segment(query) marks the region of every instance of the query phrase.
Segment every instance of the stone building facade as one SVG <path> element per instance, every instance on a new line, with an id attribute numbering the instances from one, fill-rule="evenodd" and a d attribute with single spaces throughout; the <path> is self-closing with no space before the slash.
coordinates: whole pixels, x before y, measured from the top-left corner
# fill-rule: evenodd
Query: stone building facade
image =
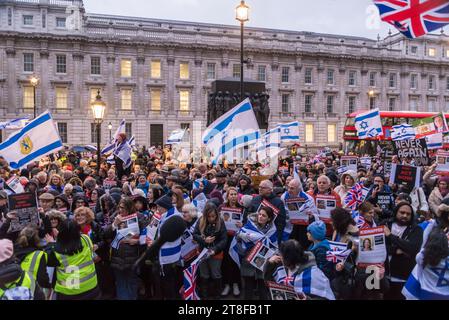
<path id="1" fill-rule="evenodd" d="M 206 126 L 207 97 L 213 80 L 231 77 L 240 78 L 240 28 L 233 26 L 93 14 L 85 12 L 82 0 L 0 0 L 0 121 L 33 114 L 34 96 L 29 79 L 35 74 L 40 80 L 35 92 L 38 114 L 48 109 L 52 112 L 65 143 L 72 145 L 95 143 L 95 137 L 90 104 L 98 89 L 107 105 L 105 119 L 102 125 L 102 142 L 109 138 L 108 123 L 116 128 L 121 119 L 127 119 L 127 133 L 134 135 L 138 144 L 147 146 L 164 142 L 171 131 L 181 127 L 190 129 L 185 144 L 195 146 L 200 144 L 201 132 Z M 245 27 L 245 55 L 251 62 L 245 65 L 245 78 L 265 82 L 270 96 L 270 125 L 297 120 L 301 122 L 301 144 L 310 148 L 325 146 L 338 147 L 342 140 L 342 129 L 348 113 L 378 107 L 382 110 L 449 111 L 449 37 L 444 34 L 429 35 L 413 42 L 398 34 L 375 40 L 357 37 Z M 2 132 L 2 140 L 10 133 Z"/>

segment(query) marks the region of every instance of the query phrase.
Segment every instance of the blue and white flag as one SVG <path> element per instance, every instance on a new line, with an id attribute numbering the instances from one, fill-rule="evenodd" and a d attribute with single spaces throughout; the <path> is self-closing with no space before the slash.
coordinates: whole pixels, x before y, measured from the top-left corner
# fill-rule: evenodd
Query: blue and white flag
<path id="1" fill-rule="evenodd" d="M 18 130 L 24 128 L 26 124 L 29 120 L 28 118 L 19 118 L 10 121 L 2 122 L 0 124 L 0 130 L 9 129 L 14 130 Z"/>
<path id="2" fill-rule="evenodd" d="M 279 125 L 280 131 L 280 137 L 281 143 L 285 144 L 286 143 L 299 143 L 299 137 L 300 139 L 299 130 L 299 121 L 288 123 Z"/>
<path id="3" fill-rule="evenodd" d="M 131 166 L 132 161 L 131 157 L 132 149 L 130 145 L 128 140 L 126 140 L 119 144 L 118 141 L 114 146 L 113 155 L 122 160 L 124 164 L 123 167 L 125 169 Z"/>
<path id="4" fill-rule="evenodd" d="M 46 111 L 38 117 L 27 124 L 23 129 L 11 136 L 4 142 L 0 146 L 0 156 L 4 157 L 6 161 L 8 161 L 11 168 L 15 169 L 19 169 L 24 167 L 28 164 L 50 154 L 62 149 L 63 145 L 54 122 L 49 111 Z"/>
<path id="5" fill-rule="evenodd" d="M 294 288 L 296 293 L 303 293 L 308 296 L 312 295 L 324 298 L 328 300 L 335 300 L 335 297 L 331 288 L 329 280 L 319 268 L 316 265 L 311 267 L 307 268 L 300 274 L 295 277 L 294 284 Z"/>
<path id="6" fill-rule="evenodd" d="M 126 131 L 126 120 L 124 119 L 120 122 L 119 126 L 113 136 L 111 141 L 109 141 L 109 143 L 101 152 L 102 155 L 107 154 L 108 154 L 114 151 L 115 145 L 117 141 L 119 133 L 125 133 Z"/>
<path id="7" fill-rule="evenodd" d="M 264 160 L 273 158 L 278 156 L 283 150 L 281 147 L 281 127 L 277 127 L 268 131 L 267 131 L 263 137 L 257 141 L 256 149 L 259 161 L 264 161 Z"/>
<path id="8" fill-rule="evenodd" d="M 174 241 L 164 243 L 161 248 L 159 252 L 159 261 L 161 265 L 168 264 L 177 263 L 181 258 L 181 249 L 182 245 L 181 242 L 181 237 L 180 237 Z M 158 228 L 157 234 L 159 233 L 160 229 L 166 221 L 172 217 L 177 216 L 183 215 L 174 207 L 169 209 L 166 213 L 163 214 L 159 223 Z"/>
<path id="9" fill-rule="evenodd" d="M 415 129 L 412 125 L 404 123 L 405 124 L 396 125 L 392 127 L 391 136 L 392 140 L 395 141 L 414 139 L 415 139 L 416 135 L 415 134 Z"/>
<path id="10" fill-rule="evenodd" d="M 431 266 L 429 265 L 423 268 L 423 249 L 416 257 L 417 263 L 403 288 L 402 293 L 407 300 L 449 300 L 449 257 L 443 258 L 437 266 Z"/>
<path id="11" fill-rule="evenodd" d="M 379 109 L 376 109 L 363 113 L 359 115 L 355 118 L 355 127 L 356 127 L 359 139 L 373 138 L 379 136 L 383 135 L 382 126 Z"/>
<path id="12" fill-rule="evenodd" d="M 167 141 L 167 144 L 176 144 L 181 143 L 183 139 L 186 132 L 186 130 L 184 129 L 177 129 L 179 130 L 174 130 L 169 137 Z"/>
<path id="13" fill-rule="evenodd" d="M 443 134 L 441 133 L 436 133 L 425 137 L 427 145 L 428 150 L 441 149 L 443 148 Z"/>

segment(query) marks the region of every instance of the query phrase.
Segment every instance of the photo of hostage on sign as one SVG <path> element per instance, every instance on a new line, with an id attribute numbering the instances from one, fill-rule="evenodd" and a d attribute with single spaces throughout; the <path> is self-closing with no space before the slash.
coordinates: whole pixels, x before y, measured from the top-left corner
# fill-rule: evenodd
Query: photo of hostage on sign
<path id="1" fill-rule="evenodd" d="M 357 265 L 362 267 L 366 267 L 372 265 L 383 265 L 387 257 L 385 237 L 384 230 L 383 226 L 379 227 L 360 230 L 359 247 L 359 251 L 357 261 Z"/>
<path id="2" fill-rule="evenodd" d="M 337 199 L 332 195 L 317 195 L 316 198 L 316 205 L 318 212 L 320 220 L 324 221 L 326 223 L 330 223 L 331 221 L 331 211 L 337 208 Z"/>

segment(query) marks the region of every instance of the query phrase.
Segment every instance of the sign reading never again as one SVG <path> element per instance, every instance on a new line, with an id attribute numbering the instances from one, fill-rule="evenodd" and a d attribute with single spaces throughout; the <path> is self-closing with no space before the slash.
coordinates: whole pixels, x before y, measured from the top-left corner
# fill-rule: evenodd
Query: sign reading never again
<path id="1" fill-rule="evenodd" d="M 397 155 L 401 161 L 409 158 L 414 160 L 416 166 L 426 166 L 430 165 L 430 159 L 428 153 L 428 149 L 426 139 L 422 138 L 423 139 L 415 139 L 398 141 L 394 141 L 393 145 Z"/>

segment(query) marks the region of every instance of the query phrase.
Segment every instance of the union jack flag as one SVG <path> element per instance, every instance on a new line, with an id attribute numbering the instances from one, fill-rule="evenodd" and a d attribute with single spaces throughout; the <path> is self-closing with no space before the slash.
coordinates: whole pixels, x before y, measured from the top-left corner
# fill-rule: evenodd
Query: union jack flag
<path id="1" fill-rule="evenodd" d="M 351 249 L 347 249 L 347 244 L 338 242 L 332 242 L 330 241 L 329 243 L 331 250 L 327 251 L 326 256 L 326 260 L 331 262 L 335 264 L 340 262 L 344 263 L 352 251 Z"/>
<path id="2" fill-rule="evenodd" d="M 369 191 L 369 189 L 365 187 L 362 183 L 357 183 L 348 191 L 344 199 L 344 206 L 352 210 L 357 210 L 358 205 L 359 205 L 365 200 L 367 195 Z"/>
<path id="3" fill-rule="evenodd" d="M 183 294 L 184 300 L 200 300 L 196 290 L 196 281 L 197 277 L 196 273 L 198 269 L 198 265 L 196 264 L 192 264 L 192 265 L 184 270 L 184 281 L 183 279 L 184 287 L 184 292 Z"/>
<path id="4" fill-rule="evenodd" d="M 373 0 L 375 5 L 378 7 L 382 21 L 389 23 L 394 26 L 403 34 L 409 38 L 416 38 L 443 27 L 449 23 L 449 2 L 446 0 Z"/>
<path id="5" fill-rule="evenodd" d="M 276 283 L 284 285 L 293 287 L 294 286 L 295 276 L 291 275 L 289 276 L 286 271 L 284 267 L 285 266 L 281 266 L 277 268 L 273 274 L 274 279 L 276 282 Z"/>

